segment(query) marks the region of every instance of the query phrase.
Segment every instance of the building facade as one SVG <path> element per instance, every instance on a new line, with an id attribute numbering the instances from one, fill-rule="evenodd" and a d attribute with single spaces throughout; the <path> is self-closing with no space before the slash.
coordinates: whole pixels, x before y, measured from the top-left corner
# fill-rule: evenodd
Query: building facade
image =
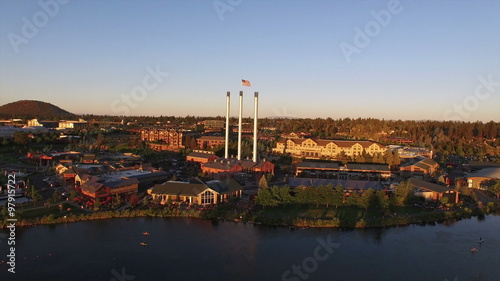
<path id="1" fill-rule="evenodd" d="M 159 144 L 151 148 L 158 150 L 177 150 L 185 147 L 185 141 L 187 136 L 196 137 L 200 135 L 200 132 L 195 131 L 191 131 L 170 129 L 144 129 L 140 131 L 141 137 L 140 136 L 141 141 L 150 142 L 159 142 L 163 144 Z"/>
<path id="2" fill-rule="evenodd" d="M 276 146 L 273 150 L 273 152 L 282 154 L 290 152 L 291 156 L 318 159 L 323 157 L 328 158 L 336 158 L 343 153 L 348 156 L 354 156 L 361 155 L 364 151 L 372 156 L 377 153 L 383 154 L 386 150 L 386 147 L 379 143 L 372 141 L 337 140 L 311 139 L 285 139 L 277 142 Z"/>
<path id="3" fill-rule="evenodd" d="M 197 144 L 200 149 L 210 149 L 225 144 L 225 139 L 224 137 L 216 136 L 203 136 L 197 139 Z"/>

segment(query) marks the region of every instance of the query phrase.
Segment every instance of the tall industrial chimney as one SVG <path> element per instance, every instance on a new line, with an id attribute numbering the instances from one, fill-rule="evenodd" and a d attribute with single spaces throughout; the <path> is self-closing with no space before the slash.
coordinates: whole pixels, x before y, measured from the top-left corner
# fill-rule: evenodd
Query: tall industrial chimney
<path id="1" fill-rule="evenodd" d="M 256 163 L 257 161 L 257 134 L 258 114 L 258 92 L 255 92 L 254 95 L 254 120 L 253 139 L 253 162 Z"/>
<path id="2" fill-rule="evenodd" d="M 226 121 L 225 144 L 225 159 L 228 159 L 229 157 L 228 151 L 229 147 L 229 137 L 230 123 L 229 119 L 230 119 L 229 113 L 230 115 L 230 93 L 228 90 L 226 101 L 227 101 L 226 108 Z"/>
<path id="3" fill-rule="evenodd" d="M 240 91 L 239 96 L 239 115 L 238 134 L 238 149 L 237 160 L 241 160 L 241 154 L 242 136 L 242 117 L 243 99 L 243 91 Z"/>

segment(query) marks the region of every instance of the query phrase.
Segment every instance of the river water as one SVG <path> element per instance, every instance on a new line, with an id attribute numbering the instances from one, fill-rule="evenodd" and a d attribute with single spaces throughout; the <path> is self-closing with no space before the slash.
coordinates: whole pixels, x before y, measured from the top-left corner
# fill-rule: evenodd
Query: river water
<path id="1" fill-rule="evenodd" d="M 5 262 L 0 265 L 0 280 L 69 280 L 80 281 L 108 280 L 112 281 L 141 280 L 317 280 L 339 281 L 370 280 L 378 281 L 397 280 L 455 281 L 474 280 L 500 280 L 500 216 L 489 215 L 482 219 L 475 218 L 458 221 L 450 224 L 418 225 L 380 229 L 352 230 L 328 229 L 309 229 L 297 230 L 240 223 L 206 221 L 195 219 L 171 218 L 140 218 L 101 220 L 54 225 L 43 225 L 16 230 L 16 255 L 15 274 L 7 272 L 8 266 Z M 0 233 L 0 260 L 8 260 L 7 232 L 3 229 Z M 473 253 L 469 250 L 474 246 L 480 251 Z M 481 244 L 477 243 L 481 236 L 485 241 Z M 148 246 L 141 246 L 140 242 L 146 242 Z"/>

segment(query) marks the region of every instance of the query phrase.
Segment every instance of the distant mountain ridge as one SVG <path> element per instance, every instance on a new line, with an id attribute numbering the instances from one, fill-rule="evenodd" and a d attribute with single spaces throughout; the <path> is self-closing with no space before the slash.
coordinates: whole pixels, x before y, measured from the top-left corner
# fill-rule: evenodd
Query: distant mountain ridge
<path id="1" fill-rule="evenodd" d="M 0 106 L 0 116 L 3 118 L 27 118 L 50 119 L 67 118 L 74 117 L 75 115 L 61 108 L 50 103 L 40 101 L 32 100 L 22 100 L 10 103 Z"/>

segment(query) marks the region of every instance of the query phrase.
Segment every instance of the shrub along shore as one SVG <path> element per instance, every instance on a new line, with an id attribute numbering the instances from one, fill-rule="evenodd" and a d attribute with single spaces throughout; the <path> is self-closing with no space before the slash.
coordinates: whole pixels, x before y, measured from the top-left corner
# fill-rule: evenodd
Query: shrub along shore
<path id="1" fill-rule="evenodd" d="M 59 215 L 55 212 L 41 217 L 23 218 L 19 216 L 15 226 L 31 226 L 43 224 L 55 224 L 103 219 L 145 217 L 170 218 L 194 218 L 207 220 L 240 222 L 276 226 L 282 226 L 302 228 L 308 227 L 355 228 L 386 227 L 439 222 L 454 221 L 477 216 L 483 216 L 499 210 L 497 204 L 491 204 L 482 208 L 464 208 L 449 210 L 418 211 L 414 209 L 398 209 L 396 213 L 380 215 L 373 211 L 358 208 L 344 207 L 317 208 L 313 207 L 287 207 L 263 208 L 259 206 L 245 210 L 239 210 L 227 206 L 211 209 L 190 209 L 182 210 L 176 207 L 140 209 L 129 209 L 121 211 L 99 211 L 87 214 L 75 214 Z M 0 228 L 6 228 L 10 222 L 4 218 L 1 222 Z"/>

